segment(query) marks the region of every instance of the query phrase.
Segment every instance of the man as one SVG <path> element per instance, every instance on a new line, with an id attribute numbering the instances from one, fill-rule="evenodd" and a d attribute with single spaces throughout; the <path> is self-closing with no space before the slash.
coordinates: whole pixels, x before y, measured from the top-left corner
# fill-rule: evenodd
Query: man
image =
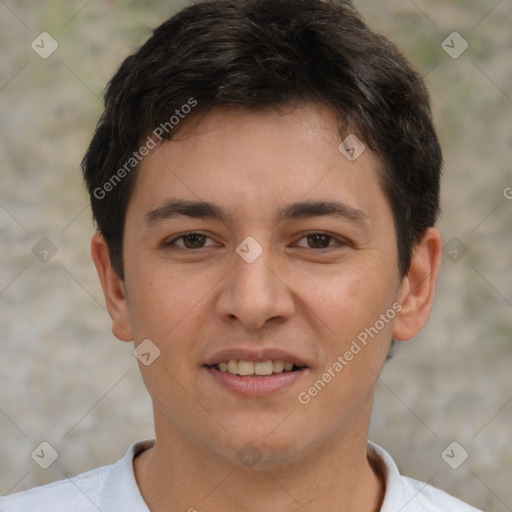
<path id="1" fill-rule="evenodd" d="M 422 81 L 388 40 L 368 29 L 348 1 L 295 0 L 210 0 L 193 4 L 160 26 L 138 52 L 126 59 L 108 86 L 103 114 L 82 165 L 98 230 L 92 241 L 92 253 L 112 319 L 113 332 L 121 341 L 134 341 L 142 375 L 154 405 L 155 439 L 134 444 L 116 464 L 0 500 L 1 511 L 253 511 L 337 511 L 370 512 L 473 511 L 477 510 L 428 485 L 400 476 L 391 456 L 367 439 L 375 384 L 395 340 L 408 341 L 421 330 L 430 314 L 441 255 L 440 233 L 434 227 L 439 208 L 439 188 L 442 154 L 431 122 L 428 95 Z"/>

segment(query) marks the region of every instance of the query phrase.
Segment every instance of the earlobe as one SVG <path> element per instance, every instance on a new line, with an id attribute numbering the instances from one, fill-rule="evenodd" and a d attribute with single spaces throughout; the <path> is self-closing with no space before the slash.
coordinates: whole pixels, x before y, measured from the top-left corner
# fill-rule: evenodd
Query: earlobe
<path id="1" fill-rule="evenodd" d="M 124 283 L 119 277 L 112 266 L 110 259 L 110 250 L 103 236 L 100 232 L 96 232 L 91 241 L 91 252 L 101 284 L 105 298 L 108 311 L 112 319 L 112 331 L 115 336 L 122 341 L 132 341 L 133 338 Z"/>
<path id="2" fill-rule="evenodd" d="M 424 327 L 431 313 L 442 252 L 442 243 L 439 231 L 434 228 L 429 228 L 420 243 L 415 246 L 408 274 L 404 279 L 399 294 L 399 300 L 402 305 L 402 309 L 396 319 L 392 335 L 396 340 L 405 341 L 412 339 Z"/>

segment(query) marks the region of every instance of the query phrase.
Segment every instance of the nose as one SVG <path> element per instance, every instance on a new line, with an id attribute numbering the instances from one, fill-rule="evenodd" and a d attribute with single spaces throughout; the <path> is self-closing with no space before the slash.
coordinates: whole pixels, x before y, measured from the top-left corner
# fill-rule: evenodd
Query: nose
<path id="1" fill-rule="evenodd" d="M 234 265 L 223 282 L 221 291 L 217 298 L 216 308 L 218 317 L 227 322 L 241 322 L 247 329 L 260 329 L 269 324 L 275 324 L 283 321 L 291 317 L 295 310 L 295 304 L 292 292 L 283 280 L 283 272 L 279 270 L 277 255 L 273 255 L 271 251 L 264 249 L 260 256 L 254 261 L 249 263 L 237 254 L 234 255 Z"/>

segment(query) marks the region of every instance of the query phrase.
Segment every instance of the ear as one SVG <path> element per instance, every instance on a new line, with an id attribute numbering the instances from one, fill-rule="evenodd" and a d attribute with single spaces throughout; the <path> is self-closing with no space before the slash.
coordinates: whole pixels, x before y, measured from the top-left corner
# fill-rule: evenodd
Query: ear
<path id="1" fill-rule="evenodd" d="M 435 293 L 435 289 L 442 253 L 442 245 L 441 236 L 438 230 L 434 228 L 429 228 L 420 243 L 414 247 L 410 267 L 407 275 L 403 280 L 399 293 L 399 301 L 403 306 L 396 318 L 392 336 L 399 341 L 407 341 L 416 336 L 426 323 L 431 313 Z"/>
<path id="2" fill-rule="evenodd" d="M 122 341 L 132 341 L 133 337 L 129 314 L 127 298 L 124 284 L 112 266 L 110 258 L 110 250 L 103 236 L 100 232 L 96 232 L 92 239 L 91 246 L 91 252 L 102 287 L 106 302 L 106 305 L 113 322 L 112 327 L 112 331 L 115 336 Z"/>

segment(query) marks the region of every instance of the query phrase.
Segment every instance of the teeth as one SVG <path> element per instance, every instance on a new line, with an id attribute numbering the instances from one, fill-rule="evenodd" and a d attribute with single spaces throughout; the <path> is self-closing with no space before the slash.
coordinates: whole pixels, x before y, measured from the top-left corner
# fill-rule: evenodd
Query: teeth
<path id="1" fill-rule="evenodd" d="M 282 361 L 274 361 L 273 364 L 273 372 L 275 373 L 279 373 L 283 372 L 285 363 Z"/>
<path id="2" fill-rule="evenodd" d="M 254 374 L 262 376 L 267 375 L 271 375 L 273 371 L 273 365 L 272 361 L 267 361 L 263 362 L 258 362 L 254 364 Z"/>
<path id="3" fill-rule="evenodd" d="M 230 360 L 229 362 L 228 360 L 228 365 L 227 370 L 229 373 L 236 374 L 238 369 L 238 361 L 236 360 Z"/>
<path id="4" fill-rule="evenodd" d="M 261 362 L 256 362 L 241 360 L 231 360 L 218 363 L 217 368 L 222 372 L 226 372 L 243 376 L 253 376 L 251 375 L 265 376 L 273 374 L 283 373 L 283 371 L 291 371 L 293 368 L 293 363 L 278 360 L 274 361 L 270 360 Z"/>
<path id="5" fill-rule="evenodd" d="M 237 372 L 238 374 L 243 376 L 254 375 L 255 371 L 255 366 L 253 362 L 247 361 L 239 361 L 238 364 L 238 368 Z"/>

